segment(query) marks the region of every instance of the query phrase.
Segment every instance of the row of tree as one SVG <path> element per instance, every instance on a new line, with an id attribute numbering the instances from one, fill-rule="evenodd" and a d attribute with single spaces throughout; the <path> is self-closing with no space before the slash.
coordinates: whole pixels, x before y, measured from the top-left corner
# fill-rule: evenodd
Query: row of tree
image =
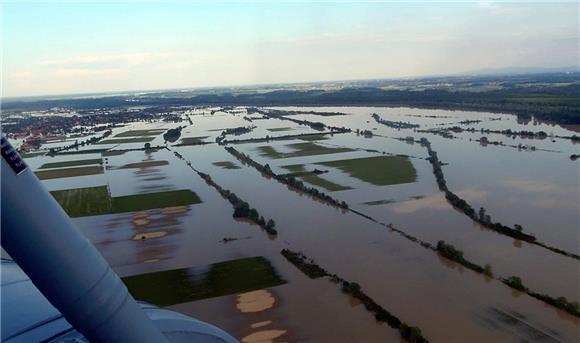
<path id="1" fill-rule="evenodd" d="M 448 189 L 443 173 L 441 168 L 442 164 L 439 160 L 436 152 L 432 149 L 429 141 L 425 138 L 421 138 L 420 143 L 427 148 L 429 156 L 428 159 L 432 165 L 435 177 L 440 190 L 444 192 L 446 198 L 453 206 L 467 215 L 473 220 L 485 227 L 501 234 L 533 244 L 547 249 L 553 252 L 569 257 L 580 260 L 580 255 L 563 250 L 559 248 L 551 246 L 545 243 L 537 241 L 536 237 L 530 234 L 523 232 L 523 227 L 516 223 L 513 228 L 504 225 L 498 222 L 493 222 L 490 216 L 485 213 L 485 209 L 481 207 L 478 213 L 466 201 Z"/>
<path id="2" fill-rule="evenodd" d="M 410 129 L 419 128 L 420 126 L 421 125 L 410 123 L 411 122 L 391 121 L 383 119 L 376 113 L 372 113 L 371 116 L 374 118 L 377 123 L 396 129 Z"/>
<path id="3" fill-rule="evenodd" d="M 420 328 L 414 326 L 410 326 L 402 321 L 397 317 L 377 303 L 365 293 L 362 290 L 360 285 L 355 282 L 350 282 L 342 278 L 335 274 L 330 273 L 315 263 L 313 259 L 307 258 L 304 254 L 287 249 L 283 249 L 281 253 L 286 259 L 309 277 L 314 278 L 328 276 L 333 283 L 340 285 L 342 291 L 359 300 L 367 310 L 372 313 L 377 321 L 386 323 L 391 327 L 399 330 L 401 337 L 410 342 L 419 342 L 424 343 L 429 341 L 422 335 Z"/>
<path id="4" fill-rule="evenodd" d="M 49 153 L 48 154 L 49 156 L 53 156 L 59 153 L 59 152 L 66 151 L 72 149 L 78 149 L 79 146 L 83 146 L 87 145 L 94 144 L 111 135 L 112 131 L 111 130 L 107 130 L 100 136 L 96 137 L 92 137 L 90 138 L 80 142 L 77 140 L 72 144 L 67 146 L 52 148 L 49 149 Z"/>
<path id="5" fill-rule="evenodd" d="M 469 203 L 456 194 L 449 190 L 441 167 L 441 163 L 438 158 L 437 152 L 433 150 L 429 141 L 425 138 L 421 138 L 420 143 L 426 147 L 429 155 L 428 161 L 432 164 L 433 170 L 439 189 L 444 192 L 447 200 L 456 208 L 460 210 L 473 220 L 490 229 L 508 236 L 528 242 L 533 242 L 537 239 L 532 235 L 522 232 L 521 226 L 517 225 L 517 229 L 508 227 L 498 222 L 492 222 L 489 215 L 481 215 L 481 211 L 486 212 L 483 208 L 481 209 L 479 215 Z"/>
<path id="6" fill-rule="evenodd" d="M 239 198 L 235 193 L 223 188 L 212 180 L 210 175 L 197 171 L 198 175 L 206 181 L 209 185 L 213 187 L 226 199 L 231 203 L 234 208 L 233 218 L 244 218 L 250 220 L 264 229 L 268 234 L 277 235 L 276 225 L 273 219 L 266 220 L 263 216 L 260 215 L 256 209 L 251 207 L 247 202 Z"/>
<path id="7" fill-rule="evenodd" d="M 283 175 L 279 175 L 273 172 L 268 164 L 262 165 L 255 161 L 249 156 L 236 150 L 234 147 L 225 147 L 226 150 L 241 162 L 254 168 L 266 176 L 273 178 L 279 182 L 285 184 L 290 188 L 309 195 L 316 199 L 333 206 L 339 207 L 345 209 L 349 208 L 348 204 L 344 201 L 337 200 L 313 187 L 306 186 L 302 181 L 297 179 L 293 176 Z"/>
<path id="8" fill-rule="evenodd" d="M 240 198 L 234 193 L 229 190 L 223 188 L 214 181 L 209 174 L 203 173 L 194 169 L 188 160 L 187 165 L 193 170 L 209 185 L 215 188 L 221 196 L 230 202 L 234 208 L 233 218 L 244 218 L 249 220 L 258 225 L 271 235 L 277 235 L 276 225 L 273 219 L 266 220 L 263 216 L 260 215 L 256 209 L 251 207 L 248 203 Z M 185 160 L 181 154 L 175 151 L 174 152 L 175 156 L 183 160 Z"/>
<path id="9" fill-rule="evenodd" d="M 437 246 L 437 250 L 439 254 L 446 258 L 456 262 L 478 273 L 481 273 L 487 276 L 491 277 L 493 276 L 492 269 L 491 265 L 487 264 L 483 267 L 480 266 L 465 259 L 462 251 L 455 248 L 453 245 L 449 244 L 442 240 L 439 240 Z"/>
<path id="10" fill-rule="evenodd" d="M 534 292 L 525 287 L 520 277 L 514 276 L 510 277 L 501 279 L 502 282 L 510 287 L 515 289 L 526 293 L 530 296 L 563 310 L 575 316 L 580 318 L 580 304 L 575 301 L 570 301 L 563 297 L 559 297 L 555 298 L 551 296 L 544 294 Z"/>

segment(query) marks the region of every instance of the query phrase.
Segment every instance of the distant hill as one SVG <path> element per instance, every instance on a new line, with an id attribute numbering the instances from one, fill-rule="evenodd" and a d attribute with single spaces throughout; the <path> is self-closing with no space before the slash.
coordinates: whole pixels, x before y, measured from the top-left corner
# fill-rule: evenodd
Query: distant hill
<path id="1" fill-rule="evenodd" d="M 493 68 L 484 69 L 476 70 L 471 72 L 463 73 L 463 75 L 509 75 L 532 74 L 540 74 L 557 73 L 576 72 L 580 72 L 580 66 L 570 66 L 566 67 L 554 67 L 550 68 L 542 67 L 515 67 Z"/>

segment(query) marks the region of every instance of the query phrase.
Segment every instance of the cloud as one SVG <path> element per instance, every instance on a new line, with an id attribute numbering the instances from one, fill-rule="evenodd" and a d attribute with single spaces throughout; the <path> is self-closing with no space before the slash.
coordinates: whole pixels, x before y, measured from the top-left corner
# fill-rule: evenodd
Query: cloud
<path id="1" fill-rule="evenodd" d="M 27 79 L 32 77 L 33 76 L 32 72 L 28 71 L 18 71 L 20 72 L 16 72 L 12 75 L 16 78 L 21 79 Z"/>
<path id="2" fill-rule="evenodd" d="M 483 10 L 486 10 L 492 13 L 497 14 L 503 14 L 510 13 L 515 11 L 515 8 L 508 8 L 504 6 L 501 6 L 498 2 L 494 1 L 480 1 L 479 4 L 479 8 Z"/>
<path id="3" fill-rule="evenodd" d="M 405 201 L 397 204 L 392 207 L 392 209 L 395 213 L 406 214 L 413 213 L 425 209 L 439 210 L 443 210 L 449 208 L 444 198 L 439 194 L 435 194 L 420 199 L 414 200 Z"/>
<path id="4" fill-rule="evenodd" d="M 99 69 L 77 68 L 68 68 L 64 69 L 59 69 L 55 71 L 56 76 L 74 77 L 97 76 L 109 76 L 118 75 L 126 73 L 126 71 L 119 69 Z"/>
<path id="5" fill-rule="evenodd" d="M 392 209 L 395 213 L 406 214 L 413 213 L 418 211 L 427 209 L 434 210 L 444 210 L 449 209 L 451 205 L 446 200 L 442 194 L 436 193 L 419 199 L 415 199 L 399 203 L 393 206 Z M 457 192 L 456 194 L 467 201 L 481 201 L 487 197 L 488 192 L 477 189 L 471 188 Z"/>
<path id="6" fill-rule="evenodd" d="M 510 180 L 506 180 L 501 183 L 506 187 L 514 188 L 521 191 L 526 192 L 537 192 L 541 193 L 552 192 L 556 192 L 560 191 L 560 187 L 555 184 L 543 181 L 530 180 L 520 179 L 514 179 Z"/>
<path id="7" fill-rule="evenodd" d="M 56 60 L 49 60 L 41 61 L 40 64 L 48 66 L 59 65 L 75 65 L 98 64 L 113 62 L 125 63 L 131 65 L 137 65 L 157 59 L 170 57 L 174 54 L 168 53 L 127 53 L 123 54 L 90 55 L 80 56 Z"/>

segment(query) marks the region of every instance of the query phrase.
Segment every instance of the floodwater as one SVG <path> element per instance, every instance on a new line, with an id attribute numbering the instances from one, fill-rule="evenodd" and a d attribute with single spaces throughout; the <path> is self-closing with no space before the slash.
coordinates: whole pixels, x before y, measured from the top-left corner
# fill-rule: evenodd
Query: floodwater
<path id="1" fill-rule="evenodd" d="M 107 185 L 112 197 L 190 188 L 202 199 L 202 204 L 73 219 L 76 225 L 97 247 L 121 277 L 181 268 L 199 267 L 243 257 L 264 256 L 288 283 L 267 289 L 178 304 L 170 308 L 220 326 L 244 342 L 274 341 L 347 342 L 401 341 L 397 330 L 376 322 L 370 312 L 326 278 L 311 280 L 278 254 L 283 247 L 302 252 L 330 272 L 357 284 L 376 302 L 408 324 L 420 327 L 424 336 L 433 342 L 486 341 L 578 341 L 580 319 L 452 262 L 363 217 L 325 205 L 304 194 L 300 194 L 246 166 L 216 144 L 188 146 L 169 146 L 169 150 L 135 151 L 104 157 L 104 174 L 42 181 L 49 190 L 56 190 Z M 276 173 L 287 173 L 283 166 L 303 163 L 308 170 L 322 167 L 317 163 L 389 154 L 406 154 L 418 174 L 415 182 L 377 187 L 330 166 L 320 177 L 351 189 L 333 192 L 317 187 L 356 210 L 432 244 L 442 239 L 463 251 L 466 258 L 480 265 L 490 264 L 496 277 L 520 276 L 527 287 L 537 292 L 580 301 L 579 261 L 499 234 L 480 226 L 449 205 L 437 187 L 425 147 L 393 139 L 411 136 L 428 138 L 439 155 L 449 188 L 469 202 L 475 208 L 484 207 L 493 220 L 511 226 L 518 223 L 544 243 L 576 253 L 580 253 L 578 162 L 568 159 L 578 148 L 570 140 L 554 137 L 538 140 L 508 137 L 496 134 L 462 133 L 451 139 L 410 129 L 393 129 L 375 122 L 370 113 L 378 113 L 383 119 L 420 124 L 420 130 L 454 126 L 494 129 L 544 131 L 553 136 L 569 136 L 575 133 L 561 127 L 531 122 L 518 122 L 514 116 L 504 114 L 400 108 L 328 107 L 301 108 L 291 107 L 292 111 L 345 112 L 345 116 L 292 115 L 292 118 L 323 122 L 333 126 L 370 130 L 376 135 L 368 139 L 355 133 L 335 134 L 314 143 L 328 147 L 349 147 L 355 151 L 332 154 L 275 159 L 260 154 L 259 146 L 271 146 L 280 152 L 293 151 L 288 145 L 305 141 L 294 139 L 232 145 L 260 163 L 268 163 Z M 205 142 L 214 142 L 224 128 L 256 126 L 250 133 L 227 136 L 230 140 L 316 133 L 309 127 L 278 119 L 248 119 L 243 107 L 231 112 L 207 109 L 188 112 L 193 123 L 134 123 L 115 130 L 114 134 L 135 129 L 171 128 L 186 124 L 181 137 L 208 137 Z M 269 236 L 256 225 L 232 218 L 233 207 L 186 165 L 185 161 L 256 208 L 262 216 L 276 220 L 277 237 Z M 48 162 L 100 158 L 100 153 L 26 159 L 33 170 Z M 482 146 L 478 141 L 482 136 L 511 145 L 535 146 L 536 150 L 494 145 Z M 148 161 L 169 161 L 165 164 L 119 169 L 126 164 Z M 110 146 L 115 150 L 141 148 L 142 142 Z M 213 163 L 229 161 L 242 168 L 225 169 Z M 161 134 L 153 139 L 152 145 L 164 145 Z M 177 159 L 172 151 L 180 152 L 186 161 Z M 482 122 L 459 125 L 467 119 Z M 237 238 L 224 243 L 223 238 Z"/>

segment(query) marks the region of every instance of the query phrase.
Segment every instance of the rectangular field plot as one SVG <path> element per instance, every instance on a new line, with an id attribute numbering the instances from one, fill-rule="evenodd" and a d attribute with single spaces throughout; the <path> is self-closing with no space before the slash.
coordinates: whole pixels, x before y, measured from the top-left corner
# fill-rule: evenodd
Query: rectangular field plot
<path id="1" fill-rule="evenodd" d="M 168 161 L 164 160 L 160 160 L 156 161 L 145 161 L 127 164 L 119 168 L 121 169 L 125 169 L 142 168 L 152 167 L 168 165 L 169 163 Z"/>
<path id="2" fill-rule="evenodd" d="M 354 150 L 344 147 L 328 147 L 309 142 L 304 143 L 295 143 L 286 145 L 286 147 L 293 149 L 294 151 L 286 153 L 279 152 L 274 148 L 270 146 L 262 146 L 257 148 L 262 156 L 266 156 L 272 159 L 277 159 L 294 157 L 307 156 L 329 154 L 339 153 L 346 152 L 350 152 Z"/>
<path id="3" fill-rule="evenodd" d="M 201 203 L 201 199 L 197 195 L 197 194 L 189 190 L 179 190 L 175 191 L 169 191 L 134 195 L 112 198 L 112 212 L 114 213 L 138 211 L 156 208 L 162 208 L 174 206 L 180 206 Z"/>
<path id="4" fill-rule="evenodd" d="M 151 193 L 119 197 L 111 197 L 106 186 L 93 187 L 56 191 L 50 192 L 53 196 L 70 217 L 76 217 L 93 216 L 107 214 L 137 211 L 175 206 L 180 206 L 201 203 L 201 199 L 193 192 L 189 190 L 182 190 Z"/>
<path id="5" fill-rule="evenodd" d="M 240 169 L 240 167 L 233 162 L 229 161 L 220 161 L 216 162 L 211 163 L 216 166 L 220 167 L 223 169 Z"/>
<path id="6" fill-rule="evenodd" d="M 113 137 L 130 137 L 149 136 L 155 136 L 160 134 L 164 132 L 166 130 L 162 129 L 146 129 L 142 130 L 132 130 L 123 132 L 116 135 Z"/>
<path id="7" fill-rule="evenodd" d="M 339 169 L 349 174 L 350 176 L 369 183 L 380 186 L 415 182 L 417 177 L 416 171 L 412 164 L 407 157 L 393 156 L 378 156 L 371 157 L 342 160 L 316 163 L 322 165 Z"/>
<path id="8" fill-rule="evenodd" d="M 185 268 L 144 274 L 127 277 L 122 279 L 132 295 L 138 300 L 145 301 L 160 306 L 166 306 L 203 299 L 241 293 L 280 285 L 286 283 L 276 272 L 269 261 L 263 257 L 252 257 L 217 263 L 204 267 Z"/>
<path id="9" fill-rule="evenodd" d="M 203 143 L 205 139 L 209 137 L 210 136 L 198 136 L 196 137 L 184 137 L 179 140 L 177 145 L 193 145 Z"/>
<path id="10" fill-rule="evenodd" d="M 41 180 L 81 176 L 103 174 L 103 170 L 102 166 L 88 166 L 86 167 L 80 167 L 59 169 L 45 170 L 35 172 L 36 176 Z"/>
<path id="11" fill-rule="evenodd" d="M 275 132 L 290 131 L 294 129 L 290 127 L 282 127 L 278 128 L 271 128 L 265 129 L 271 132 Z"/>
<path id="12" fill-rule="evenodd" d="M 106 186 L 102 186 L 98 187 L 94 187 L 55 191 L 50 192 L 52 195 L 70 217 L 77 217 L 98 215 L 110 213 L 111 207 L 110 195 Z"/>
<path id="13" fill-rule="evenodd" d="M 338 191 L 352 189 L 349 187 L 340 185 L 333 182 L 327 180 L 321 177 L 317 173 L 307 171 L 302 163 L 295 165 L 290 165 L 281 167 L 293 172 L 289 175 L 299 178 L 308 183 L 317 186 L 319 186 L 329 191 Z"/>
<path id="14" fill-rule="evenodd" d="M 38 152 L 33 152 L 25 153 L 21 154 L 21 157 L 24 158 L 30 158 L 39 156 L 46 155 L 47 152 L 45 151 L 40 151 Z"/>
<path id="15" fill-rule="evenodd" d="M 98 164 L 102 164 L 102 159 L 98 158 L 99 159 L 92 159 L 82 160 L 70 161 L 56 162 L 43 164 L 39 169 L 56 168 L 69 167 L 74 166 L 89 165 Z"/>
<path id="16" fill-rule="evenodd" d="M 322 140 L 326 140 L 328 139 L 327 135 L 319 134 L 315 135 L 308 135 L 301 137 L 297 138 L 304 141 L 313 141 Z"/>
<path id="17" fill-rule="evenodd" d="M 135 138 L 121 138 L 115 139 L 117 138 L 103 140 L 95 144 L 113 144 L 134 143 L 144 143 L 152 141 L 155 137 L 139 137 Z"/>

